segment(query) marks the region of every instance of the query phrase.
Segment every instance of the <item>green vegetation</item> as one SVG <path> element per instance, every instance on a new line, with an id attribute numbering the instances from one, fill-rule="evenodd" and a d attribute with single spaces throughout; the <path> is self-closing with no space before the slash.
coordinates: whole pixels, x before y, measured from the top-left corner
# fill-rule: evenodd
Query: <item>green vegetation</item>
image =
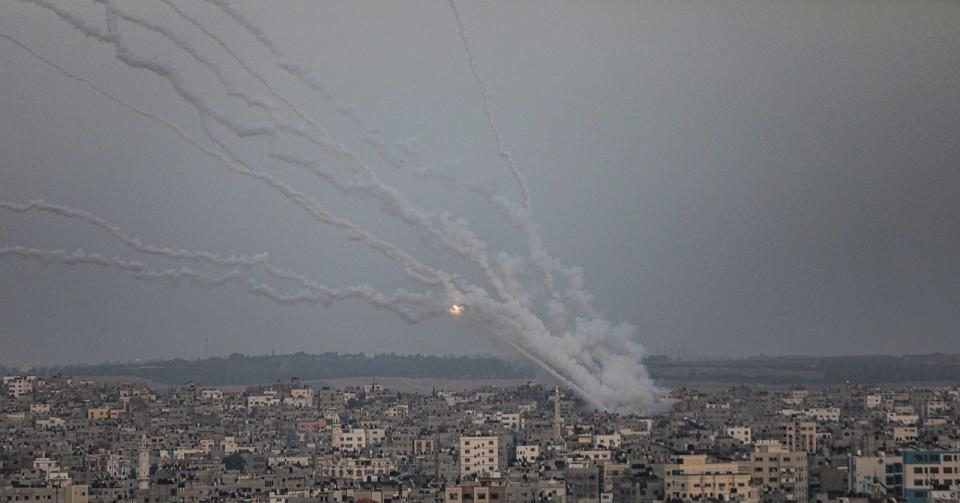
<path id="1" fill-rule="evenodd" d="M 533 376 L 531 369 L 514 365 L 504 360 L 487 356 L 446 356 L 381 354 L 377 355 L 324 353 L 316 355 L 297 353 L 290 355 L 247 356 L 239 354 L 202 360 L 188 360 L 180 359 L 142 363 L 114 363 L 50 367 L 33 370 L 40 375 L 71 375 L 97 377 L 138 377 L 165 384 L 177 384 L 192 382 L 208 385 L 239 385 L 265 383 L 296 377 L 302 380 L 318 380 L 328 378 L 374 376 L 392 377 L 481 379 L 488 378 L 529 378 Z"/>
<path id="2" fill-rule="evenodd" d="M 490 356 L 448 356 L 383 354 L 375 355 L 326 353 L 315 355 L 297 353 L 290 355 L 247 356 L 239 354 L 202 360 L 175 360 L 63 366 L 33 369 L 29 372 L 42 376 L 63 375 L 98 377 L 138 377 L 164 384 L 200 383 L 206 385 L 238 385 L 261 384 L 295 377 L 306 380 L 346 377 L 392 377 L 465 379 L 534 378 L 536 369 Z M 676 383 L 713 382 L 717 383 L 786 385 L 799 384 L 839 385 L 847 382 L 859 384 L 885 384 L 925 382 L 960 382 L 960 355 L 931 354 L 899 356 L 767 357 L 721 360 L 675 360 L 665 356 L 651 356 L 644 361 L 655 380 Z"/>

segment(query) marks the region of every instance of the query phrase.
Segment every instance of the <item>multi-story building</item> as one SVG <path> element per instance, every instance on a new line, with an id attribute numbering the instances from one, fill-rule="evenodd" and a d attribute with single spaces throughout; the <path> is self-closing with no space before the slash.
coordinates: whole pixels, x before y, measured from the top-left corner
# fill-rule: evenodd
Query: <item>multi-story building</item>
<path id="1" fill-rule="evenodd" d="M 815 453 L 817 449 L 817 430 L 816 423 L 812 421 L 796 420 L 780 424 L 781 442 L 790 450 L 796 452 L 805 452 L 809 454 Z"/>
<path id="2" fill-rule="evenodd" d="M 903 496 L 908 503 L 915 503 L 931 501 L 934 492 L 948 492 L 960 488 L 960 451 L 904 451 L 902 454 Z"/>
<path id="3" fill-rule="evenodd" d="M 727 436 L 735 439 L 742 443 L 747 444 L 752 443 L 752 430 L 750 427 L 742 426 L 733 426 L 731 427 L 727 427 L 725 431 Z"/>
<path id="4" fill-rule="evenodd" d="M 756 445 L 747 465 L 751 476 L 751 481 L 753 485 L 761 488 L 761 494 L 764 499 L 804 502 L 808 501 L 807 456 L 806 452 L 793 452 L 777 442 L 763 442 Z"/>
<path id="5" fill-rule="evenodd" d="M 461 477 L 478 476 L 497 476 L 499 472 L 499 440 L 497 436 L 461 436 L 459 442 L 459 461 Z"/>
<path id="6" fill-rule="evenodd" d="M 751 490 L 751 472 L 743 468 L 735 462 L 708 462 L 707 455 L 680 455 L 671 457 L 668 463 L 657 465 L 656 470 L 664 482 L 664 492 L 666 497 L 685 501 L 694 500 L 713 500 L 751 502 L 758 501 L 756 492 Z"/>

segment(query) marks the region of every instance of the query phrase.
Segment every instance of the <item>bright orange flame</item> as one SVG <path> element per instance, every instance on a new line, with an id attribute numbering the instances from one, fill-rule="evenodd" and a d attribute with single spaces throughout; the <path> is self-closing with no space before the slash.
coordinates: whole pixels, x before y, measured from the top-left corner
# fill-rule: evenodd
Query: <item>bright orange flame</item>
<path id="1" fill-rule="evenodd" d="M 463 306 L 458 304 L 453 304 L 448 308 L 448 312 L 451 316 L 458 317 L 462 315 L 464 310 Z"/>

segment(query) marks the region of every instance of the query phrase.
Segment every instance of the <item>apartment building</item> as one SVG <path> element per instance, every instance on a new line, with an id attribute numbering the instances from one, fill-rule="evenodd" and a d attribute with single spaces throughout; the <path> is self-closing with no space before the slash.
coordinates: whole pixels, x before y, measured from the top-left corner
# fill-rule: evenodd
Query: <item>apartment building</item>
<path id="1" fill-rule="evenodd" d="M 499 474 L 499 438 L 495 436 L 461 436 L 459 440 L 459 460 L 461 477 L 480 476 L 489 476 Z"/>
<path id="2" fill-rule="evenodd" d="M 777 496 L 788 501 L 794 501 L 802 503 L 808 501 L 807 456 L 806 452 L 795 452 L 791 451 L 781 444 L 772 442 L 756 444 L 748 465 L 752 484 L 761 488 L 761 496 Z"/>
<path id="3" fill-rule="evenodd" d="M 734 462 L 718 463 L 709 463 L 706 455 L 681 455 L 671 457 L 668 463 L 655 466 L 655 470 L 664 482 L 664 493 L 667 498 L 685 500 L 714 500 L 748 502 L 759 502 L 756 491 L 751 491 L 751 473 Z"/>

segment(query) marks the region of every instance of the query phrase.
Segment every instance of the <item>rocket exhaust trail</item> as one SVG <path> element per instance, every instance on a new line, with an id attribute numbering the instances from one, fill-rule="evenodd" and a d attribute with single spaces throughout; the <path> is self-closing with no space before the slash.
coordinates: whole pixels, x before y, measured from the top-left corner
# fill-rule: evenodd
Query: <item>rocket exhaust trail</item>
<path id="1" fill-rule="evenodd" d="M 589 401 L 589 394 L 574 382 L 561 374 L 540 358 L 532 354 L 517 343 L 502 335 L 498 331 L 481 320 L 477 318 L 471 318 L 492 335 L 494 339 L 508 346 L 519 353 L 545 371 L 564 385 L 573 390 Z"/>
<path id="2" fill-rule="evenodd" d="M 217 7 L 235 22 L 254 37 L 277 60 L 276 65 L 293 77 L 306 87 L 319 95 L 321 99 L 343 115 L 350 116 L 356 127 L 365 133 L 363 141 L 372 147 L 381 159 L 396 167 L 402 167 L 402 162 L 391 153 L 386 145 L 365 125 L 365 121 L 355 112 L 343 106 L 336 99 L 321 83 L 299 64 L 284 59 L 282 54 L 270 38 L 252 22 L 226 2 L 212 0 L 207 2 Z M 252 68 L 241 58 L 218 36 L 188 15 L 170 0 L 159 0 L 169 6 L 181 17 L 199 29 L 220 46 L 252 76 L 264 85 L 278 100 L 282 102 L 303 120 L 316 128 L 320 128 L 317 122 L 311 118 L 298 107 L 276 91 L 266 78 Z"/>
<path id="3" fill-rule="evenodd" d="M 24 213 L 32 211 L 49 213 L 71 219 L 77 219 L 104 230 L 130 248 L 140 253 L 159 256 L 175 260 L 205 261 L 212 264 L 223 267 L 252 267 L 266 262 L 267 253 L 260 254 L 250 257 L 243 255 L 232 255 L 225 257 L 218 254 L 206 251 L 196 251 L 180 249 L 174 249 L 145 244 L 138 238 L 132 237 L 119 227 L 104 220 L 88 212 L 60 205 L 51 204 L 41 200 L 36 200 L 23 204 L 0 200 L 0 208 L 17 213 Z"/>
<path id="4" fill-rule="evenodd" d="M 23 2 L 30 3 L 46 9 L 52 12 L 83 34 L 100 42 L 113 45 L 116 58 L 132 69 L 139 69 L 146 70 L 165 79 L 182 98 L 190 104 L 215 118 L 220 123 L 229 128 L 239 137 L 243 138 L 261 136 L 272 136 L 274 132 L 273 128 L 261 126 L 247 127 L 236 123 L 231 119 L 217 112 L 211 108 L 198 96 L 189 91 L 185 83 L 174 68 L 159 61 L 135 58 L 131 52 L 122 41 L 118 29 L 115 13 L 110 9 L 106 9 L 107 29 L 106 34 L 98 27 L 91 25 L 49 0 L 19 0 Z"/>
<path id="5" fill-rule="evenodd" d="M 512 203 L 504 202 L 511 221 L 527 235 L 530 258 L 542 271 L 546 288 L 554 299 L 562 299 L 555 286 L 554 273 L 558 272 L 573 282 L 575 277 L 547 252 L 539 228 L 532 220 L 532 202 L 529 189 L 510 152 L 505 146 L 504 138 L 496 123 L 486 86 L 479 73 L 456 0 L 449 0 L 469 67 L 480 92 L 488 125 L 496 138 L 499 153 L 510 169 L 524 197 L 523 209 L 514 208 Z M 567 292 L 577 299 L 578 311 L 585 315 L 595 317 L 597 314 L 589 304 L 583 302 L 586 298 L 580 287 Z"/>
<path id="6" fill-rule="evenodd" d="M 503 281 L 511 281 L 500 277 L 490 264 L 481 242 L 468 230 L 452 227 L 444 214 L 433 213 L 427 214 L 401 197 L 396 189 L 384 184 L 357 155 L 329 136 L 323 128 L 318 128 L 323 140 L 315 139 L 298 129 L 285 125 L 278 125 L 278 129 L 301 137 L 348 162 L 358 178 L 365 181 L 355 183 L 352 190 L 337 182 L 333 176 L 318 169 L 317 163 L 298 159 L 287 154 L 273 153 L 274 157 L 283 161 L 304 167 L 333 185 L 343 193 L 355 193 L 365 190 L 367 194 L 380 200 L 382 209 L 427 232 L 434 238 L 439 238 L 461 256 L 472 261 L 484 271 L 501 296 L 505 296 L 506 287 Z M 269 109 L 277 121 L 276 109 L 269 104 L 258 101 L 239 91 L 226 77 L 222 69 L 169 30 L 117 8 L 112 0 L 93 0 L 106 6 L 108 13 L 160 34 L 216 74 L 222 86 L 230 96 L 240 97 L 249 105 Z M 120 35 L 112 37 L 113 44 L 126 52 L 130 52 L 121 43 Z M 448 230 L 444 231 L 430 227 L 429 220 L 439 221 Z M 458 240 L 450 239 L 458 233 Z"/>
<path id="7" fill-rule="evenodd" d="M 219 46 L 249 74 L 255 79 L 265 88 L 278 100 L 286 106 L 300 118 L 313 126 L 318 124 L 303 112 L 294 104 L 271 85 L 269 81 L 251 67 L 230 48 L 221 38 L 201 24 L 190 17 L 174 3 L 170 0 L 158 0 L 166 5 L 180 17 L 198 29 Z"/>
<path id="8" fill-rule="evenodd" d="M 279 293 L 270 285 L 247 280 L 248 291 L 284 304 L 325 303 L 353 296 L 363 297 L 374 307 L 383 306 L 410 322 L 446 312 L 452 299 L 463 313 L 497 329 L 491 332 L 497 341 L 540 366 L 601 408 L 626 411 L 651 404 L 656 390 L 640 363 L 642 348 L 632 342 L 630 327 L 608 323 L 593 312 L 590 295 L 583 288 L 582 273 L 576 268 L 564 267 L 547 253 L 538 229 L 530 217 L 529 191 L 524 190 L 525 203 L 521 209 L 504 199 L 501 206 L 527 237 L 531 262 L 545 273 L 552 299 L 543 307 L 549 316 L 535 314 L 534 300 L 516 275 L 521 266 L 500 254 L 491 259 L 485 243 L 449 212 L 423 210 L 407 200 L 397 189 L 380 181 L 366 163 L 317 125 L 318 136 L 284 122 L 274 112 L 275 125 L 248 125 L 230 119 L 192 91 L 172 65 L 136 55 L 120 36 L 118 19 L 155 27 L 161 35 L 174 33 L 147 20 L 138 23 L 116 8 L 112 0 L 96 0 L 107 4 L 107 31 L 91 26 L 49 0 L 23 0 L 49 9 L 83 34 L 113 46 L 117 59 L 133 69 L 144 69 L 168 81 L 177 95 L 198 112 L 206 142 L 194 138 L 178 125 L 113 97 L 91 82 L 39 58 L 71 78 L 84 83 L 106 98 L 173 131 L 183 140 L 224 165 L 229 171 L 268 185 L 320 223 L 338 228 L 351 238 L 379 252 L 399 266 L 406 276 L 427 287 L 438 287 L 440 291 L 423 294 L 398 293 L 387 297 L 364 285 L 320 293 L 321 286 L 295 273 L 264 267 L 267 274 L 299 282 L 304 291 L 291 294 Z M 457 275 L 424 264 L 393 244 L 379 239 L 355 224 L 326 212 L 317 201 L 270 174 L 258 170 L 217 134 L 221 125 L 241 141 L 278 138 L 281 134 L 303 139 L 345 164 L 354 177 L 350 182 L 339 182 L 317 164 L 271 148 L 269 156 L 279 161 L 297 163 L 346 193 L 376 200 L 384 212 L 392 214 L 433 241 L 466 256 L 490 278 L 497 300 L 486 288 L 469 284 Z M 239 274 L 198 278 L 192 269 L 141 272 L 143 265 L 134 264 L 143 278 L 194 278 L 201 286 L 240 281 Z M 247 30 L 278 59 L 283 56 L 268 37 L 225 0 L 208 0 Z M 490 127 L 498 134 L 484 83 L 479 77 L 456 4 L 451 1 L 474 77 L 481 89 Z M 211 63 L 207 67 L 216 72 L 217 62 L 188 46 L 182 51 Z M 69 260 L 101 264 L 110 260 L 97 256 L 75 255 Z M 281 66 L 303 80 L 307 76 L 301 67 L 281 62 Z M 498 133 L 500 153 L 512 168 L 516 168 Z M 567 280 L 562 293 L 548 274 L 555 273 Z M 222 83 L 228 94 L 237 88 L 225 73 Z M 566 303 L 584 317 L 573 319 Z M 514 171 L 522 190 L 526 188 L 519 171 Z M 55 261 L 57 256 L 47 256 L 46 260 Z M 3 36 L 27 50 L 24 45 Z"/>
<path id="9" fill-rule="evenodd" d="M 127 261 L 116 258 L 109 258 L 97 253 L 87 253 L 81 249 L 70 252 L 63 250 L 50 250 L 21 246 L 2 246 L 0 250 L 0 257 L 12 256 L 24 259 L 38 260 L 44 264 L 59 263 L 72 265 L 81 264 L 95 265 L 127 272 L 141 272 L 147 269 L 144 263 L 133 261 Z"/>
<path id="10" fill-rule="evenodd" d="M 506 148 L 503 136 L 496 123 L 490 102 L 486 86 L 480 76 L 476 66 L 475 59 L 472 52 L 459 11 L 454 0 L 448 0 L 454 15 L 466 57 L 473 77 L 481 94 L 485 113 L 490 130 L 495 136 L 500 156 L 504 159 L 515 179 L 523 195 L 524 207 L 528 212 L 532 210 L 532 203 L 529 189 L 512 156 L 511 152 Z"/>
<path id="11" fill-rule="evenodd" d="M 398 264 L 408 277 L 426 286 L 449 285 L 452 278 L 448 275 L 424 265 L 392 244 L 375 237 L 365 230 L 347 220 L 335 217 L 324 210 L 316 201 L 270 175 L 256 170 L 235 158 L 207 146 L 192 137 L 179 126 L 156 115 L 142 110 L 119 99 L 104 91 L 90 81 L 69 72 L 39 55 L 11 37 L 3 35 L 3 38 L 9 40 L 73 79 L 84 83 L 112 101 L 142 116 L 160 123 L 173 130 L 177 135 L 197 148 L 207 155 L 216 159 L 233 172 L 264 183 L 279 192 L 293 203 L 306 211 L 319 222 L 339 228 L 352 240 L 358 241 L 378 251 Z M 153 68 L 158 75 L 164 76 L 167 72 L 174 73 L 168 66 L 141 61 L 138 62 L 128 53 L 125 59 Z M 200 102 L 191 102 L 186 95 L 180 95 L 201 112 L 201 117 L 206 117 L 206 107 Z M 117 36 L 114 21 L 108 34 L 102 38 L 111 40 Z M 60 8 L 53 11 L 65 20 L 71 16 Z M 45 7 L 45 0 L 21 0 Z M 78 30 L 86 34 L 85 26 L 81 20 Z M 210 137 L 221 148 L 227 147 L 222 142 Z M 200 121 L 204 125 L 209 138 L 209 130 L 204 120 Z M 98 33 L 94 27 L 89 33 Z"/>
<path id="12" fill-rule="evenodd" d="M 374 307 L 389 310 L 401 304 L 428 306 L 433 302 L 428 296 L 400 290 L 388 298 L 367 285 L 361 285 L 339 288 L 333 288 L 318 283 L 301 274 L 285 270 L 272 264 L 264 253 L 249 257 L 242 255 L 231 255 L 226 257 L 207 251 L 195 251 L 144 244 L 141 239 L 129 235 L 119 227 L 86 211 L 39 201 L 32 201 L 26 204 L 0 201 L 0 208 L 17 213 L 24 213 L 32 211 L 44 212 L 68 218 L 81 220 L 104 230 L 128 247 L 139 253 L 163 257 L 168 259 L 210 263 L 218 267 L 241 267 L 245 269 L 260 267 L 268 274 L 276 278 L 294 282 L 317 297 L 316 302 L 329 306 L 335 301 L 354 298 L 365 300 Z M 408 321 L 412 320 L 408 311 L 400 312 Z"/>
<path id="13" fill-rule="evenodd" d="M 0 250 L 0 257 L 14 257 L 22 259 L 38 261 L 45 265 L 56 263 L 67 265 L 90 265 L 132 273 L 137 280 L 147 282 L 164 281 L 176 285 L 184 281 L 203 288 L 209 289 L 232 283 L 246 284 L 247 292 L 284 305 L 313 304 L 331 305 L 332 301 L 330 296 L 315 292 L 305 290 L 295 294 L 281 294 L 267 284 L 244 278 L 239 270 L 234 270 L 218 275 L 211 275 L 186 267 L 162 270 L 151 269 L 141 262 L 110 258 L 98 253 L 88 253 L 81 249 L 70 252 L 61 249 L 55 250 L 21 246 L 2 246 Z M 417 323 L 436 314 L 436 309 L 417 312 L 403 305 L 413 297 L 409 294 L 402 293 L 389 297 L 373 292 L 371 288 L 362 286 L 349 288 L 338 292 L 334 300 L 343 300 L 354 298 L 365 300 L 375 308 L 392 311 L 409 323 Z"/>
<path id="14" fill-rule="evenodd" d="M 462 257 L 480 267 L 501 297 L 523 296 L 515 278 L 504 277 L 502 271 L 492 266 L 482 241 L 458 222 L 451 222 L 447 214 L 422 210 L 403 198 L 395 188 L 383 183 L 356 154 L 334 139 L 323 128 L 302 114 L 298 114 L 316 127 L 322 137 L 318 140 L 299 129 L 281 123 L 276 127 L 281 131 L 294 134 L 320 147 L 326 152 L 342 159 L 350 166 L 357 180 L 352 186 L 348 187 L 338 182 L 329 172 L 321 170 L 316 162 L 299 159 L 291 155 L 275 152 L 271 154 L 276 159 L 305 168 L 330 183 L 344 194 L 365 195 L 380 200 L 381 210 L 394 215 L 435 239 L 439 239 L 449 248 Z M 113 8 L 111 0 L 94 0 L 106 4 L 111 13 L 162 34 L 217 74 L 225 88 L 229 90 L 234 86 L 225 81 L 222 71 L 215 65 L 206 61 L 198 52 L 177 38 L 167 30 Z M 213 1 L 217 6 L 250 32 L 276 57 L 282 56 L 269 38 L 241 14 L 224 2 Z M 180 15 L 198 26 L 203 27 L 178 10 Z M 119 35 L 114 38 L 115 45 L 120 42 Z M 442 228 L 437 228 L 431 222 L 437 222 Z M 235 58 L 241 61 L 234 53 Z"/>
<path id="15" fill-rule="evenodd" d="M 244 280 L 240 272 L 235 270 L 219 275 L 209 275 L 184 267 L 178 269 L 158 270 L 151 269 L 141 262 L 110 258 L 97 253 L 88 253 L 81 249 L 69 252 L 61 249 L 56 250 L 19 246 L 0 246 L 0 257 L 14 257 L 27 260 L 35 260 L 47 265 L 55 263 L 67 265 L 90 265 L 132 273 L 137 280 L 148 282 L 165 281 L 175 284 L 185 281 L 203 288 L 213 288 L 235 282 L 246 283 L 250 292 L 268 298 L 282 304 L 296 303 L 289 300 L 294 297 L 272 293 L 272 290 L 263 290 L 264 285 L 251 280 Z"/>
<path id="16" fill-rule="evenodd" d="M 451 225 L 441 217 L 440 224 L 447 224 L 447 232 L 433 229 L 424 224 L 426 215 L 399 196 L 399 191 L 382 183 L 370 168 L 351 151 L 319 129 L 326 142 L 317 141 L 292 128 L 280 126 L 281 130 L 301 135 L 326 151 L 346 161 L 363 183 L 357 185 L 371 191 L 372 196 L 381 198 L 382 206 L 410 224 L 416 223 L 417 228 L 426 231 L 439 238 L 461 256 L 476 263 L 494 284 L 501 296 L 506 297 L 504 282 L 490 265 L 480 240 L 470 231 Z M 48 8 L 88 35 L 114 46 L 117 58 L 132 68 L 145 69 L 165 78 L 179 95 L 202 114 L 213 118 L 240 138 L 263 134 L 276 135 L 276 129 L 269 127 L 246 126 L 226 118 L 205 104 L 203 100 L 188 90 L 184 82 L 174 68 L 160 61 L 143 59 L 135 57 L 120 36 L 116 19 L 121 13 L 114 5 L 114 0 L 95 0 L 105 4 L 108 30 L 106 36 L 79 20 L 71 21 L 66 12 L 52 5 Z M 158 25 L 144 23 L 134 16 L 127 15 L 133 22 L 162 34 L 203 63 L 204 59 L 194 50 Z M 244 164 L 248 171 L 256 171 L 231 154 L 234 163 Z M 207 64 L 212 70 L 222 77 L 222 73 L 215 65 Z M 223 142 L 217 142 L 223 151 L 231 151 Z M 23 0 L 34 2 L 46 7 L 44 0 Z M 269 41 L 261 32 L 257 39 Z M 231 89 L 230 84 L 224 83 L 225 88 Z"/>
<path id="17" fill-rule="evenodd" d="M 162 36 L 214 73 L 221 86 L 226 90 L 229 96 L 240 99 L 248 106 L 252 108 L 259 108 L 273 112 L 274 107 L 260 98 L 252 96 L 238 89 L 227 77 L 222 68 L 174 33 L 160 25 L 132 14 L 117 7 L 115 3 L 108 0 L 92 0 L 103 5 L 107 9 L 111 11 L 118 17 Z"/>

